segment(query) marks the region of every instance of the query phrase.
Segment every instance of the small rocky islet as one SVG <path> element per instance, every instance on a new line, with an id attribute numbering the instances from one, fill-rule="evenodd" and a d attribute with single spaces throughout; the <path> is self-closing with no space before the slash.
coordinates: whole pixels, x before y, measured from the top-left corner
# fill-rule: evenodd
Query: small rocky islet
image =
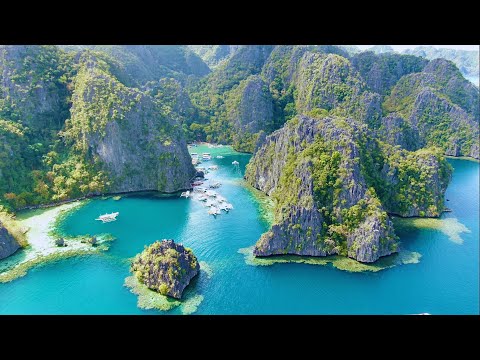
<path id="1" fill-rule="evenodd" d="M 444 209 L 444 194 L 451 177 L 451 170 L 443 155 L 479 158 L 479 89 L 465 79 L 453 62 L 443 59 L 429 60 L 412 55 L 363 53 L 353 54 L 337 46 L 142 46 L 2 46 L 0 50 L 0 202 L 11 214 L 26 207 L 56 203 L 108 193 L 151 191 L 171 193 L 188 189 L 195 172 L 186 144 L 198 140 L 232 145 L 237 150 L 253 153 L 244 178 L 250 184 L 275 200 L 274 224 L 258 241 L 253 251 L 258 257 L 285 254 L 315 256 L 340 255 L 368 263 L 398 251 L 400 247 L 390 216 L 419 217 L 438 217 Z M 21 242 L 10 224 L 0 224 L 0 258 L 14 254 Z M 174 297 L 181 295 L 182 281 L 176 284 L 167 276 L 161 282 L 138 263 L 152 287 Z"/>
<path id="2" fill-rule="evenodd" d="M 198 275 L 200 268 L 199 262 L 191 249 L 185 247 L 181 244 L 175 243 L 172 239 L 168 240 L 157 241 L 145 248 L 145 250 L 134 258 L 131 264 L 130 270 L 139 282 L 145 285 L 151 290 L 155 291 L 163 295 L 172 297 L 176 299 L 181 299 L 184 290 L 193 278 Z"/>

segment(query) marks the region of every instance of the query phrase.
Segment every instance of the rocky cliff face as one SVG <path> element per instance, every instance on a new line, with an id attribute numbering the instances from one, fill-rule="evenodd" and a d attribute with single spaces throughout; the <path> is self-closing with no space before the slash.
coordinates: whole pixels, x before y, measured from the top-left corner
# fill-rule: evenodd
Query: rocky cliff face
<path id="1" fill-rule="evenodd" d="M 478 89 L 462 77 L 459 71 L 451 62 L 441 59 L 437 59 L 428 63 L 422 72 L 408 75 L 400 79 L 384 102 L 384 109 L 393 113 L 382 120 L 384 139 L 392 144 L 404 146 L 404 136 L 392 136 L 386 134 L 399 133 L 397 125 L 401 123 L 403 128 L 408 128 L 417 134 L 409 143 L 409 149 L 415 150 L 427 146 L 435 145 L 443 149 L 447 155 L 460 156 L 468 156 L 479 159 L 479 145 L 478 141 L 479 133 L 479 104 Z M 402 119 L 393 123 L 389 120 L 393 117 Z"/>
<path id="2" fill-rule="evenodd" d="M 378 131 L 379 137 L 386 141 L 388 144 L 397 145 L 406 150 L 412 151 L 418 148 L 418 146 L 421 142 L 418 132 L 413 129 L 410 123 L 397 114 L 389 114 L 381 119 L 381 125 Z"/>
<path id="3" fill-rule="evenodd" d="M 20 246 L 14 238 L 3 225 L 0 221 L 0 259 L 6 258 L 16 252 L 20 247 Z"/>
<path id="4" fill-rule="evenodd" d="M 402 76 L 412 73 L 420 72 L 428 62 L 424 59 L 414 56 L 407 56 L 391 53 L 385 53 L 380 55 L 376 55 L 371 51 L 359 53 L 351 58 L 352 66 L 359 71 L 368 86 L 372 91 L 382 95 L 388 94 L 392 88 Z"/>
<path id="5" fill-rule="evenodd" d="M 87 47 L 66 53 L 54 46 L 0 46 L 0 138 L 3 142 L 0 146 L 0 201 L 12 209 L 108 192 L 121 192 L 143 190 L 171 192 L 189 187 L 189 181 L 195 172 L 188 153 L 182 129 L 182 121 L 195 115 L 196 111 L 183 88 L 183 82 L 209 72 L 208 67 L 186 47 L 126 46 Z"/>
<path id="6" fill-rule="evenodd" d="M 253 75 L 240 83 L 238 87 L 230 93 L 226 103 L 229 120 L 233 126 L 234 130 L 233 145 L 237 150 L 249 152 L 253 152 L 255 144 L 258 138 L 259 131 L 270 132 L 273 126 L 273 100 L 267 84 L 258 76 Z"/>
<path id="7" fill-rule="evenodd" d="M 316 119 L 300 116 L 287 123 L 284 127 L 266 138 L 264 145 L 257 151 L 247 169 L 246 178 L 250 184 L 275 198 L 275 222 L 270 231 L 263 235 L 256 245 L 253 253 L 257 256 L 265 256 L 281 254 L 292 254 L 318 256 L 337 254 L 347 255 L 363 262 L 372 262 L 397 250 L 398 246 L 392 225 L 375 194 L 368 188 L 359 163 L 361 150 L 356 139 L 356 133 L 366 131 L 364 126 L 357 127 L 352 119 L 347 122 L 339 118 L 328 118 Z M 373 232 L 367 230 L 372 228 L 378 230 Z"/>
<path id="8" fill-rule="evenodd" d="M 67 117 L 69 105 L 66 100 L 68 93 L 64 76 L 67 65 L 63 64 L 64 60 L 58 49 L 54 46 L 21 45 L 23 46 L 0 46 L 0 117 L 15 120 L 37 132 L 44 132 L 52 130 L 59 130 Z"/>
<path id="9" fill-rule="evenodd" d="M 214 125 L 206 129 L 212 132 L 211 139 L 235 144 L 238 149 L 250 151 L 259 143 L 253 140 L 248 127 L 236 127 L 238 116 L 228 117 L 228 112 L 242 112 L 230 104 L 226 110 L 224 99 L 239 94 L 238 84 L 243 83 L 250 76 L 254 75 L 260 78 L 268 88 L 272 99 L 273 115 L 272 128 L 264 130 L 266 134 L 281 127 L 287 120 L 298 114 L 307 114 L 313 111 L 311 115 L 328 114 L 336 116 L 349 117 L 367 124 L 372 129 L 377 130 L 382 139 L 390 144 L 403 146 L 408 150 L 417 150 L 425 146 L 440 146 L 448 155 L 478 157 L 478 89 L 464 78 L 452 62 L 440 59 L 430 61 L 416 56 L 385 53 L 363 52 L 350 57 L 341 48 L 333 46 L 244 46 L 209 75 L 200 86 L 202 102 L 194 101 L 199 108 L 206 111 L 204 123 L 213 118 Z M 233 133 L 225 137 L 218 133 L 227 128 Z"/>
<path id="10" fill-rule="evenodd" d="M 81 67 L 77 75 L 72 100 L 71 116 L 65 133 L 67 140 L 74 142 L 74 147 L 85 155 L 88 161 L 94 163 L 104 170 L 111 183 L 109 190 L 113 192 L 124 192 L 144 190 L 156 190 L 164 192 L 172 192 L 189 188 L 190 180 L 195 174 L 180 125 L 164 114 L 160 106 L 149 96 L 135 89 L 127 88 L 108 73 L 101 63 L 94 57 L 89 57 Z"/>
<path id="11" fill-rule="evenodd" d="M 193 277 L 198 274 L 200 267 L 198 262 L 192 251 L 180 244 L 176 244 L 173 240 L 163 240 L 154 243 L 145 249 L 142 253 L 137 255 L 133 261 L 130 270 L 137 278 L 142 283 L 151 289 L 165 295 L 180 299 L 184 290 L 188 285 Z"/>
<path id="12" fill-rule="evenodd" d="M 275 204 L 275 221 L 270 231 L 264 234 L 256 245 L 254 253 L 257 257 L 281 254 L 292 254 L 316 256 L 339 254 L 351 257 L 363 262 L 371 262 L 398 250 L 398 243 L 386 211 L 404 216 L 438 216 L 443 209 L 444 194 L 452 172 L 439 149 L 428 149 L 410 152 L 396 148 L 376 140 L 373 133 L 366 125 L 354 120 L 335 117 L 325 117 L 315 118 L 299 116 L 290 121 L 281 129 L 268 136 L 247 167 L 246 180 L 256 188 L 273 197 Z"/>
<path id="13" fill-rule="evenodd" d="M 227 60 L 237 52 L 241 45 L 189 45 L 189 48 L 201 58 L 209 67 L 213 69 Z"/>
<path id="14" fill-rule="evenodd" d="M 332 114 L 352 117 L 373 127 L 378 127 L 378 123 L 381 116 L 381 98 L 378 94 L 368 91 L 365 83 L 358 72 L 346 58 L 335 54 L 327 54 L 307 52 L 302 57 L 295 75 L 295 83 L 298 94 L 296 98 L 296 108 L 299 113 L 304 113 L 316 109 L 332 111 Z"/>
<path id="15" fill-rule="evenodd" d="M 381 182 L 377 186 L 378 192 L 384 206 L 389 213 L 395 214 L 405 217 L 417 216 L 422 217 L 438 217 L 444 209 L 444 195 L 452 174 L 451 166 L 446 162 L 441 149 L 437 148 L 418 150 L 414 152 L 409 152 L 384 145 L 382 156 L 385 160 L 379 174 L 375 172 Z"/>
<path id="16" fill-rule="evenodd" d="M 92 50 L 100 54 L 107 55 L 111 63 L 116 67 L 115 71 L 117 76 L 125 85 L 139 87 L 150 81 L 157 81 L 163 78 L 175 78 L 179 80 L 185 81 L 188 76 L 200 77 L 208 74 L 210 71 L 207 65 L 193 52 L 187 46 L 175 45 L 89 45 L 66 48 L 68 50 L 78 52 L 86 50 Z"/>

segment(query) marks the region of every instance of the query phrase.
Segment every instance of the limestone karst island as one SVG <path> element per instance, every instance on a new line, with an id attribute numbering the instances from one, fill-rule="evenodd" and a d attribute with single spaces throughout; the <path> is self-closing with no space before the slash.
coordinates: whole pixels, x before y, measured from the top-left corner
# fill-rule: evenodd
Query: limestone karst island
<path id="1" fill-rule="evenodd" d="M 306 45 L 0 45 L 0 314 L 409 314 L 479 314 L 479 121 L 480 117 L 478 47 L 421 46 L 402 49 L 397 46 Z"/>

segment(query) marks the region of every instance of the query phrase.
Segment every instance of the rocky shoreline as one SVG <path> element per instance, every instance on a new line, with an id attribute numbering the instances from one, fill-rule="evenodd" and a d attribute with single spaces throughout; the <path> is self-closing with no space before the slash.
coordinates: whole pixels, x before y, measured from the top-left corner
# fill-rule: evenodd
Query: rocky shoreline
<path id="1" fill-rule="evenodd" d="M 108 243 L 114 239 L 110 234 L 96 234 L 97 243 L 92 245 L 89 241 L 90 237 L 83 236 L 73 237 L 65 237 L 65 242 L 66 246 L 59 247 L 56 243 L 57 238 L 65 235 L 57 233 L 55 227 L 58 222 L 71 211 L 74 211 L 85 203 L 78 201 L 54 207 L 55 208 L 33 210 L 19 215 L 17 221 L 21 226 L 27 228 L 26 237 L 28 242 L 28 246 L 7 258 L 0 261 L 0 282 L 8 282 L 25 275 L 29 269 L 42 264 L 53 261 L 74 256 L 95 253 L 107 250 L 109 246 Z"/>

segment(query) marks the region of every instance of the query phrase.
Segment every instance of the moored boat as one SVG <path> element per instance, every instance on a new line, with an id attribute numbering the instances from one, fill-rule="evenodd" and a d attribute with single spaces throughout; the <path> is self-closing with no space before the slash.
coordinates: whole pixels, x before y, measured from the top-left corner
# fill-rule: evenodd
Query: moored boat
<path id="1" fill-rule="evenodd" d="M 117 220 L 116 218 L 119 214 L 119 212 L 115 212 L 113 213 L 101 215 L 97 218 L 95 220 L 101 221 L 104 223 L 115 221 Z"/>
<path id="2" fill-rule="evenodd" d="M 190 196 L 190 191 L 185 191 L 187 192 L 182 192 L 180 196 L 181 197 L 189 198 Z"/>

